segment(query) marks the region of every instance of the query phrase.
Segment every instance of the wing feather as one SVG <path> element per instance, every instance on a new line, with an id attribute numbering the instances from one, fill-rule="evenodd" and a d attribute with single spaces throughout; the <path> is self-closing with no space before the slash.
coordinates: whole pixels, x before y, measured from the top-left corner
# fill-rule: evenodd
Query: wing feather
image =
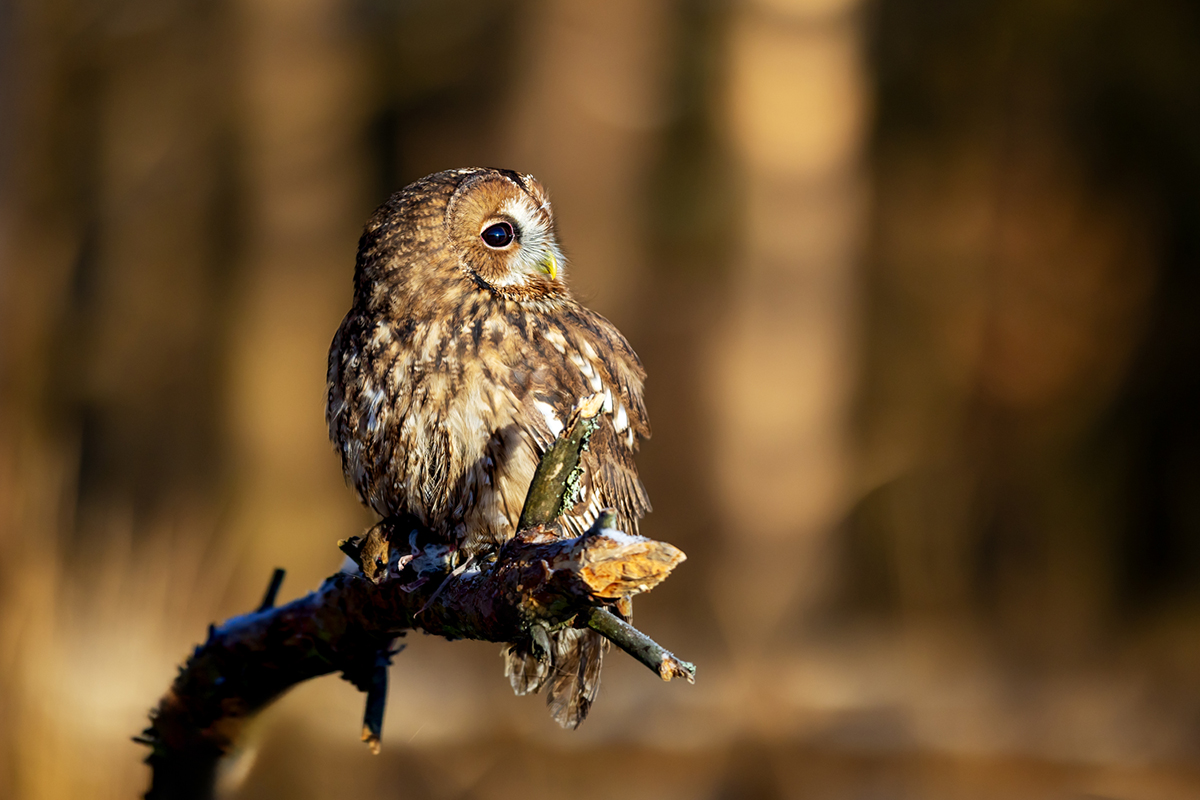
<path id="1" fill-rule="evenodd" d="M 569 534 L 578 535 L 587 529 L 605 507 L 616 509 L 622 529 L 636 534 L 639 519 L 651 510 L 649 499 L 636 471 L 635 455 L 641 439 L 650 437 L 650 427 L 643 398 L 644 371 L 636 355 L 621 334 L 606 319 L 572 303 L 535 333 L 534 347 L 542 359 L 533 372 L 533 390 L 528 395 L 523 420 L 540 453 L 546 452 L 580 400 L 600 391 L 606 395 L 605 410 L 581 460 L 582 471 L 577 493 L 562 519 Z"/>

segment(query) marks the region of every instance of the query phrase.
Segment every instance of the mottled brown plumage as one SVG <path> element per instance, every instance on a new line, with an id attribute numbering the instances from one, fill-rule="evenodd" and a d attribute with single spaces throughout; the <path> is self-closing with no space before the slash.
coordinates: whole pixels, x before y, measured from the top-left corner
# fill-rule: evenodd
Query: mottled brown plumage
<path id="1" fill-rule="evenodd" d="M 632 533 L 650 506 L 633 462 L 639 439 L 651 435 L 642 395 L 644 373 L 635 353 L 611 323 L 577 303 L 566 288 L 550 204 L 539 182 L 508 170 L 464 169 L 436 173 L 403 189 L 374 213 L 359 242 L 353 305 L 334 338 L 329 356 L 327 422 L 348 479 L 364 502 L 383 517 L 408 511 L 459 548 L 462 560 L 483 555 L 513 535 L 535 467 L 579 401 L 598 392 L 604 396 L 604 413 L 583 457 L 579 490 L 561 519 L 565 536 L 583 533 L 604 507 L 615 508 L 621 528 Z M 569 629 L 552 634 L 550 663 L 534 659 L 523 642 L 506 649 L 506 672 L 519 695 L 545 687 L 554 718 L 572 728 L 585 717 L 598 687 L 604 641 L 592 631 Z"/>

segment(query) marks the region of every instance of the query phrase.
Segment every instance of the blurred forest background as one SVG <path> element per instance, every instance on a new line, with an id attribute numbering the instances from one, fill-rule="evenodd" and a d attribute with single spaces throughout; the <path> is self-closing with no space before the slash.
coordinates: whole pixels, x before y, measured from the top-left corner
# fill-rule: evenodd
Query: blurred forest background
<path id="1" fill-rule="evenodd" d="M 363 698 L 334 676 L 304 684 L 264 714 L 223 779 L 231 798 L 1197 798 L 1200 781 L 1200 9 L 1185 0 L 497 0 L 2 0 L 0 21 L 0 797 L 131 798 L 149 783 L 133 736 L 208 623 L 254 608 L 275 565 L 288 569 L 284 600 L 308 591 L 342 562 L 334 543 L 371 523 L 343 481 L 322 422 L 326 347 L 349 302 L 356 236 L 372 209 L 408 181 L 449 166 L 497 165 L 534 173 L 551 190 L 576 294 L 618 324 L 645 360 L 654 436 L 639 459 L 655 508 L 642 531 L 683 548 L 690 560 L 638 606 L 639 627 L 700 666 L 697 685 L 665 684 L 621 654 L 609 656 L 599 703 L 578 733 L 559 731 L 538 699 L 512 697 L 494 645 L 411 636 L 395 664 L 381 757 L 358 743 Z"/>

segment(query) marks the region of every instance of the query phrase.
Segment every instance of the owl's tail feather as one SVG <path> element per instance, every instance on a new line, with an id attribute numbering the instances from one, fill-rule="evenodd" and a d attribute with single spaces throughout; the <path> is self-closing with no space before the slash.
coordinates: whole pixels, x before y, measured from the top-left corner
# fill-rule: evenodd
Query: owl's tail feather
<path id="1" fill-rule="evenodd" d="M 504 652 L 506 663 L 506 673 L 516 694 L 521 695 L 547 688 L 547 702 L 553 718 L 562 726 L 569 729 L 577 728 L 586 716 L 598 692 L 603 655 L 609 644 L 601 635 L 592 630 L 568 628 L 550 633 L 551 654 L 548 661 L 539 660 L 526 646 L 510 645 Z"/>
<path id="2" fill-rule="evenodd" d="M 547 702 L 552 716 L 563 728 L 576 729 L 586 716 L 598 693 L 603 656 L 609 644 L 600 634 L 592 630 L 566 629 L 552 642 L 555 651 L 552 673 L 548 681 Z"/>
<path id="3" fill-rule="evenodd" d="M 514 693 L 519 696 L 538 692 L 550 673 L 551 667 L 549 660 L 542 660 L 532 653 L 527 643 L 507 645 L 502 651 L 505 662 L 505 676 L 509 678 Z"/>

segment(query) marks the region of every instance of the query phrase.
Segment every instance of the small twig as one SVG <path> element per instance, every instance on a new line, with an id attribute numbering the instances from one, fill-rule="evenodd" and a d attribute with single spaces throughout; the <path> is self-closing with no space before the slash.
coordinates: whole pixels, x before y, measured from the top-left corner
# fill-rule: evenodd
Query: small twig
<path id="1" fill-rule="evenodd" d="M 676 677 L 683 677 L 690 683 L 695 683 L 696 668 L 694 664 L 681 660 L 631 625 L 605 609 L 592 608 L 587 619 L 587 625 L 601 634 L 627 653 L 648 667 L 666 681 Z"/>
<path id="2" fill-rule="evenodd" d="M 540 461 L 524 503 L 518 526 L 519 531 L 550 524 L 559 516 L 565 502 L 571 476 L 578 466 L 582 451 L 595 426 L 595 418 L 603 404 L 603 395 L 595 394 L 580 402 L 564 430 Z"/>
<path id="3" fill-rule="evenodd" d="M 286 575 L 286 570 L 282 568 L 275 568 L 268 586 L 265 593 L 262 601 L 257 610 L 259 612 L 265 611 L 275 607 L 277 596 Z"/>

